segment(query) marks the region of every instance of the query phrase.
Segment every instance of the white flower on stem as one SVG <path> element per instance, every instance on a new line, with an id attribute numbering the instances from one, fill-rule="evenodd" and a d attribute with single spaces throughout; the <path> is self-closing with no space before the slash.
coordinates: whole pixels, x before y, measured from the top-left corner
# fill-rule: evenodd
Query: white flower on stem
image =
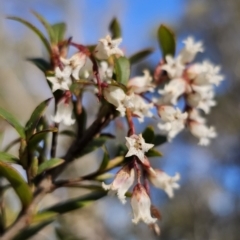
<path id="1" fill-rule="evenodd" d="M 100 64 L 99 71 L 100 79 L 102 79 L 104 81 L 110 81 L 112 77 L 113 73 L 113 68 L 109 66 L 107 62 L 105 61 L 101 61 Z"/>
<path id="2" fill-rule="evenodd" d="M 69 126 L 74 124 L 75 123 L 75 119 L 72 119 L 73 105 L 70 98 L 68 97 L 64 97 L 58 102 L 57 107 L 56 115 L 53 117 L 52 115 L 51 118 L 52 120 L 57 123 L 63 122 L 64 124 Z"/>
<path id="3" fill-rule="evenodd" d="M 157 220 L 157 218 L 153 218 L 151 215 L 151 201 L 145 189 L 141 184 L 137 184 L 134 188 L 131 200 L 131 204 L 133 212 L 133 217 L 132 222 L 136 224 L 141 220 L 147 224 L 152 224 L 156 222 Z"/>
<path id="4" fill-rule="evenodd" d="M 119 87 L 115 86 L 109 86 L 105 88 L 104 87 L 103 93 L 104 97 L 109 103 L 113 104 L 116 108 L 121 114 L 123 117 L 125 114 L 126 109 L 125 106 L 123 104 L 126 97 L 126 95 L 124 91 Z"/>
<path id="5" fill-rule="evenodd" d="M 142 134 L 137 135 L 135 134 L 134 134 L 129 137 L 125 137 L 127 142 L 126 141 L 126 145 L 128 149 L 128 151 L 125 157 L 129 157 L 134 155 L 138 157 L 140 161 L 145 162 L 145 152 L 146 152 L 154 146 L 154 144 L 150 144 L 146 143 L 143 137 L 142 138 Z"/>
<path id="6" fill-rule="evenodd" d="M 58 67 L 55 68 L 55 76 L 48 76 L 47 79 L 48 80 L 52 83 L 52 92 L 54 92 L 59 89 L 62 90 L 69 90 L 69 87 L 71 83 L 71 77 L 70 79 L 71 71 L 72 71 L 71 67 L 67 66 L 62 69 L 64 70 L 62 70 Z"/>
<path id="7" fill-rule="evenodd" d="M 180 78 L 179 78 L 171 80 L 167 85 L 165 85 L 163 90 L 159 90 L 158 92 L 162 95 L 162 99 L 159 100 L 159 103 L 165 104 L 170 103 L 175 105 L 176 104 L 178 99 L 187 89 L 187 83 L 184 79 Z"/>
<path id="8" fill-rule="evenodd" d="M 122 56 L 124 55 L 122 50 L 118 48 L 119 44 L 123 41 L 122 40 L 121 38 L 113 40 L 108 34 L 105 38 L 99 40 L 99 42 L 96 47 L 94 51 L 95 56 L 99 59 L 101 60 L 105 60 L 109 58 L 108 57 L 115 54 L 118 55 Z"/>
<path id="9" fill-rule="evenodd" d="M 167 174 L 164 172 L 158 169 L 154 169 L 150 168 L 148 171 L 148 177 L 151 183 L 156 187 L 164 190 L 169 197 L 170 198 L 172 198 L 174 195 L 174 189 L 178 189 L 180 187 L 178 183 L 176 182 L 180 180 L 180 175 L 181 174 L 177 173 L 172 177 Z"/>
<path id="10" fill-rule="evenodd" d="M 85 64 L 87 60 L 87 56 L 86 54 L 82 52 L 79 52 L 75 54 L 69 59 L 67 59 L 61 58 L 61 60 L 65 65 L 69 65 L 72 69 L 72 73 L 71 73 L 74 78 L 74 79 L 78 80 L 79 78 L 79 73 L 82 68 Z"/>
<path id="11" fill-rule="evenodd" d="M 133 168 L 128 165 L 127 165 L 118 171 L 118 172 L 115 177 L 115 178 L 112 183 L 108 185 L 104 183 L 102 183 L 102 187 L 106 190 L 118 191 L 117 192 L 118 197 L 123 204 L 127 203 L 126 202 L 126 197 L 125 195 L 128 190 L 132 185 L 133 184 L 135 175 L 134 168 Z"/>
<path id="12" fill-rule="evenodd" d="M 160 116 L 163 123 L 160 123 L 157 125 L 159 129 L 166 133 L 167 133 L 168 139 L 170 141 L 181 131 L 184 129 L 186 120 L 188 115 L 187 112 L 183 113 L 177 108 L 175 109 L 174 107 L 170 106 L 160 106 L 158 110 L 159 116 Z"/>
<path id="13" fill-rule="evenodd" d="M 203 45 L 201 41 L 197 42 L 194 41 L 194 39 L 195 38 L 189 37 L 187 39 L 182 42 L 186 45 L 180 53 L 181 59 L 184 64 L 189 63 L 193 61 L 195 57 L 198 52 L 203 52 L 204 50 Z"/>
<path id="14" fill-rule="evenodd" d="M 187 95 L 187 101 L 188 105 L 194 108 L 197 108 L 203 110 L 207 115 L 210 111 L 211 107 L 216 105 L 216 101 L 213 100 L 214 96 L 214 92 L 213 91 L 209 91 L 207 92 L 203 92 L 201 93 L 195 92 Z"/>
<path id="15" fill-rule="evenodd" d="M 131 79 L 130 80 L 128 83 L 128 87 L 131 87 L 135 93 L 142 93 L 148 91 L 153 92 L 154 90 L 155 85 L 152 82 L 152 76 L 150 74 L 149 70 L 144 69 L 146 70 L 143 71 L 144 75 L 142 76 L 138 76 Z"/>
<path id="16" fill-rule="evenodd" d="M 168 74 L 169 78 L 178 78 L 182 76 L 183 71 L 185 67 L 182 62 L 181 57 L 182 56 L 179 56 L 174 59 L 171 55 L 167 55 L 166 58 L 166 63 L 161 66 L 162 70 L 165 70 Z"/>
<path id="17" fill-rule="evenodd" d="M 142 97 L 138 95 L 134 95 L 131 100 L 131 102 L 132 106 L 130 108 L 133 114 L 137 116 L 138 116 L 139 123 L 144 121 L 144 117 L 151 117 L 153 116 L 153 112 L 152 114 L 151 110 L 153 107 L 154 106 L 153 103 L 146 103 Z"/>
<path id="18" fill-rule="evenodd" d="M 194 108 L 189 111 L 188 112 L 188 120 L 194 121 L 202 124 L 206 123 L 206 119 L 202 117 L 197 109 Z"/>
<path id="19" fill-rule="evenodd" d="M 196 122 L 194 121 L 190 121 L 189 125 L 190 131 L 195 137 L 199 138 L 199 145 L 206 146 L 210 144 L 210 140 L 211 138 L 215 138 L 217 135 L 217 134 L 214 127 L 213 126 L 209 127 L 208 127 L 202 123 Z"/>

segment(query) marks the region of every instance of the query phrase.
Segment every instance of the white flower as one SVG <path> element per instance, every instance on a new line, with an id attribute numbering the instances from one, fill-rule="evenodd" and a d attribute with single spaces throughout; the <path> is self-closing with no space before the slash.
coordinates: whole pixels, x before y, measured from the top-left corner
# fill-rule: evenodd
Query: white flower
<path id="1" fill-rule="evenodd" d="M 178 133 L 184 129 L 185 125 L 185 120 L 186 120 L 188 115 L 187 112 L 183 113 L 177 108 L 175 109 L 174 107 L 170 106 L 160 106 L 158 110 L 159 115 L 164 123 L 160 123 L 157 125 L 159 129 L 168 134 L 168 140 L 171 141 Z"/>
<path id="2" fill-rule="evenodd" d="M 175 105 L 176 104 L 179 97 L 185 92 L 187 88 L 187 84 L 185 80 L 181 78 L 171 80 L 167 85 L 165 85 L 163 90 L 159 90 L 158 92 L 164 96 L 161 97 L 163 98 L 159 100 L 159 103 L 165 104 L 170 103 Z"/>
<path id="3" fill-rule="evenodd" d="M 192 120 L 189 124 L 190 131 L 195 137 L 199 138 L 199 145 L 206 146 L 210 144 L 210 138 L 214 138 L 218 135 L 217 134 L 214 127 L 212 127 L 212 126 L 208 128 L 207 126 L 201 123 L 193 121 Z"/>
<path id="4" fill-rule="evenodd" d="M 107 62 L 105 61 L 101 61 L 100 64 L 99 71 L 100 79 L 104 81 L 108 81 L 111 80 L 113 73 L 113 68 L 109 66 Z"/>
<path id="5" fill-rule="evenodd" d="M 149 71 L 145 69 L 143 72 L 145 74 L 142 76 L 138 76 L 131 79 L 130 80 L 128 83 L 128 87 L 131 87 L 135 93 L 142 93 L 148 91 L 153 92 L 155 86 L 154 85 L 152 82 L 152 78 Z"/>
<path id="6" fill-rule="evenodd" d="M 131 101 L 130 99 L 131 106 L 130 108 L 133 114 L 137 116 L 138 116 L 138 118 L 139 122 L 143 122 L 145 116 L 146 117 L 152 117 L 153 115 L 153 113 L 149 110 L 153 108 L 153 104 L 151 103 L 146 103 L 143 99 L 143 98 L 138 95 L 133 94 Z"/>
<path id="7" fill-rule="evenodd" d="M 202 117 L 199 113 L 199 111 L 193 108 L 194 109 L 191 109 L 188 113 L 188 119 L 198 123 L 204 124 L 206 121 L 206 119 Z"/>
<path id="8" fill-rule="evenodd" d="M 188 37 L 187 39 L 182 42 L 186 45 L 180 53 L 181 59 L 183 63 L 188 63 L 192 62 L 198 52 L 202 52 L 204 51 L 202 42 L 201 41 L 197 42 L 196 43 L 192 37 Z"/>
<path id="9" fill-rule="evenodd" d="M 214 96 L 214 92 L 212 91 L 207 91 L 209 92 L 205 92 L 199 93 L 197 92 L 187 95 L 187 101 L 188 105 L 194 108 L 197 108 L 203 110 L 207 115 L 210 111 L 211 107 L 216 105 L 216 101 L 213 100 Z"/>
<path id="10" fill-rule="evenodd" d="M 58 67 L 55 68 L 55 76 L 48 76 L 47 78 L 52 84 L 52 92 L 54 92 L 59 89 L 62 90 L 69 90 L 69 86 L 71 83 L 71 77 L 70 79 L 71 71 L 71 67 L 67 66 L 65 67 L 64 67 L 63 71 Z"/>
<path id="11" fill-rule="evenodd" d="M 168 55 L 166 57 L 166 63 L 161 66 L 162 70 L 165 70 L 170 78 L 178 78 L 182 76 L 183 71 L 185 67 L 182 63 L 181 56 L 179 56 L 174 59 L 172 56 Z"/>
<path id="12" fill-rule="evenodd" d="M 94 51 L 96 57 L 101 60 L 105 60 L 109 58 L 108 57 L 114 54 L 116 54 L 122 56 L 124 55 L 121 49 L 118 48 L 118 46 L 122 41 L 122 39 L 121 38 L 112 40 L 110 36 L 108 35 L 104 38 L 99 40 L 99 42 Z"/>
<path id="13" fill-rule="evenodd" d="M 125 92 L 119 87 L 113 86 L 109 86 L 105 88 L 104 87 L 103 94 L 106 100 L 110 103 L 114 105 L 121 114 L 123 117 L 125 114 L 126 109 L 125 106 L 123 105 L 124 99 L 125 101 L 126 96 Z"/>
<path id="14" fill-rule="evenodd" d="M 140 161 L 145 162 L 144 157 L 145 159 L 145 152 L 146 152 L 154 146 L 154 144 L 150 144 L 146 143 L 143 137 L 142 138 L 142 134 L 137 135 L 135 134 L 134 134 L 129 137 L 125 137 L 127 141 L 126 144 L 128 151 L 125 157 L 129 157 L 135 155 L 139 158 Z"/>
<path id="15" fill-rule="evenodd" d="M 75 119 L 72 119 L 73 105 L 70 99 L 62 98 L 57 105 L 57 109 L 56 114 L 54 117 L 52 115 L 51 118 L 52 120 L 57 123 L 63 122 L 66 125 L 71 125 L 75 123 Z"/>
<path id="16" fill-rule="evenodd" d="M 176 175 L 172 177 L 160 170 L 156 169 L 151 169 L 151 167 L 149 171 L 148 169 L 148 177 L 151 183 L 156 187 L 164 190 L 171 199 L 174 195 L 173 189 L 177 189 L 180 187 L 178 183 L 177 182 L 180 178 L 180 174 L 178 173 L 174 174 Z"/>
<path id="17" fill-rule="evenodd" d="M 69 65 L 72 69 L 72 73 L 71 73 L 74 78 L 74 79 L 78 80 L 79 78 L 79 73 L 81 69 L 85 64 L 87 59 L 87 55 L 82 52 L 79 52 L 75 54 L 69 59 L 67 59 L 61 58 L 61 60 L 65 65 Z"/>
<path id="18" fill-rule="evenodd" d="M 151 201 L 145 189 L 141 184 L 137 184 L 134 188 L 131 200 L 131 205 L 133 210 L 133 214 L 134 218 L 132 220 L 133 223 L 137 224 L 141 220 L 147 224 L 152 224 L 156 222 L 157 220 L 157 218 L 153 218 L 151 215 Z"/>
<path id="19" fill-rule="evenodd" d="M 134 181 L 134 177 L 135 173 L 134 174 L 134 169 L 128 165 L 127 165 L 120 169 L 119 171 L 116 175 L 114 181 L 110 184 L 108 185 L 104 183 L 102 183 L 102 187 L 106 190 L 118 191 L 117 192 L 118 197 L 123 204 L 127 203 L 126 202 L 126 197 L 125 195 L 128 190 L 132 185 Z"/>

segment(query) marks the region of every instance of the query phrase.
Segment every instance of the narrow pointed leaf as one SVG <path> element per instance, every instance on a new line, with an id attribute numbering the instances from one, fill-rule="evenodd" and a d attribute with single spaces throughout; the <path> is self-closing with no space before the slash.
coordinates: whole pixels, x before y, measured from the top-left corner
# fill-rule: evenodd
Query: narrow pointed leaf
<path id="1" fill-rule="evenodd" d="M 33 222 L 33 224 L 40 223 L 44 221 L 51 220 L 51 219 L 55 219 L 58 214 L 55 212 L 44 212 L 42 213 L 37 213 L 33 218 L 32 224 Z"/>
<path id="2" fill-rule="evenodd" d="M 25 25 L 38 35 L 38 36 L 41 40 L 49 53 L 51 53 L 51 47 L 48 41 L 45 37 L 42 32 L 29 22 L 21 18 L 12 16 L 8 16 L 7 18 L 11 20 L 14 20 L 20 22 Z"/>
<path id="3" fill-rule="evenodd" d="M 130 64 L 129 60 L 125 57 L 118 57 L 120 58 L 115 58 L 115 62 L 114 66 L 116 75 L 116 81 L 124 85 L 126 85 L 129 79 L 130 75 Z"/>
<path id="4" fill-rule="evenodd" d="M 106 147 L 103 148 L 104 153 L 101 165 L 100 164 L 99 171 L 100 171 L 104 170 L 107 166 L 109 162 L 110 158 L 109 159 L 109 155 L 107 151 Z"/>
<path id="5" fill-rule="evenodd" d="M 54 37 L 54 43 L 56 43 L 56 44 L 64 40 L 65 35 L 66 31 L 66 24 L 62 22 L 61 22 L 59 23 L 58 23 L 51 25 L 53 31 Z"/>
<path id="6" fill-rule="evenodd" d="M 55 205 L 43 211 L 44 212 L 50 211 L 51 212 L 55 212 L 61 214 L 63 214 L 73 210 L 79 209 L 105 196 L 106 196 L 107 192 L 105 191 L 97 191 L 99 192 L 94 192 L 84 196 L 66 201 Z"/>
<path id="7" fill-rule="evenodd" d="M 25 138 L 25 133 L 24 128 L 10 113 L 0 107 L 0 117 L 1 117 L 6 120 L 9 124 L 13 126 L 18 133 L 21 138 Z"/>
<path id="8" fill-rule="evenodd" d="M 4 162 L 15 163 L 19 163 L 19 159 L 11 154 L 4 152 L 0 152 L 0 161 Z"/>
<path id="9" fill-rule="evenodd" d="M 76 137 L 76 133 L 70 130 L 64 130 L 58 133 L 61 135 L 65 135 L 71 137 Z"/>
<path id="10" fill-rule="evenodd" d="M 49 38 L 52 44 L 54 41 L 54 34 L 53 30 L 51 26 L 43 16 L 42 16 L 38 13 L 34 11 L 31 12 L 35 15 L 35 16 L 42 24 L 45 28 L 49 36 Z"/>
<path id="11" fill-rule="evenodd" d="M 150 126 L 146 128 L 142 134 L 143 137 L 146 143 L 153 143 L 155 136 L 153 128 Z"/>
<path id="12" fill-rule="evenodd" d="M 142 60 L 150 55 L 153 51 L 153 49 L 152 48 L 148 48 L 146 49 L 145 49 L 141 51 L 136 53 L 129 57 L 129 60 L 131 65 L 136 63 Z"/>
<path id="13" fill-rule="evenodd" d="M 45 72 L 51 69 L 51 67 L 50 63 L 45 60 L 46 59 L 40 58 L 27 58 L 27 60 L 31 62 L 38 68 L 39 68 L 42 72 L 47 73 Z"/>
<path id="14" fill-rule="evenodd" d="M 56 128 L 49 128 L 51 129 L 46 129 L 42 131 L 40 131 L 36 133 L 29 138 L 28 145 L 29 148 L 36 147 L 38 143 L 39 144 L 42 140 L 44 140 L 48 133 L 52 132 L 56 132 L 59 130 Z"/>
<path id="15" fill-rule="evenodd" d="M 32 197 L 32 193 L 29 187 L 20 174 L 12 167 L 8 164 L 1 162 L 0 163 L 0 176 L 2 176 L 5 178 L 6 178 L 13 188 L 18 196 L 22 204 L 23 208 L 25 208 L 31 203 Z"/>
<path id="16" fill-rule="evenodd" d="M 165 143 L 166 141 L 167 143 L 167 137 L 163 135 L 156 135 L 154 140 L 153 143 L 155 146 L 161 145 Z"/>
<path id="17" fill-rule="evenodd" d="M 164 58 L 168 55 L 174 56 L 175 54 L 176 47 L 176 43 L 175 36 L 172 30 L 166 26 L 165 25 L 161 25 L 158 30 L 157 36 L 158 34 L 158 40 L 162 53 L 162 54 Z"/>
<path id="18" fill-rule="evenodd" d="M 65 162 L 64 159 L 54 158 L 51 159 L 44 162 L 40 165 L 39 164 L 38 170 L 38 174 L 41 174 L 43 172 L 56 167 L 64 163 Z"/>
<path id="19" fill-rule="evenodd" d="M 42 102 L 36 107 L 27 123 L 25 127 L 25 129 L 27 137 L 28 138 L 32 136 L 42 115 L 43 115 L 45 110 L 49 103 L 52 98 L 50 98 Z"/>
<path id="20" fill-rule="evenodd" d="M 103 181 L 107 179 L 112 178 L 116 175 L 112 173 L 104 173 L 102 174 L 97 176 L 93 179 L 100 181 Z"/>
<path id="21" fill-rule="evenodd" d="M 117 157 L 116 157 L 113 159 L 109 161 L 107 167 L 106 166 L 105 171 L 109 170 L 115 167 L 120 165 L 124 160 L 124 157 L 123 156 L 119 156 Z"/>
<path id="22" fill-rule="evenodd" d="M 146 154 L 147 157 L 159 157 L 163 156 L 161 152 L 160 152 L 154 148 L 150 149 Z"/>
<path id="23" fill-rule="evenodd" d="M 115 17 L 111 22 L 109 28 L 110 31 L 113 39 L 121 38 L 121 28 L 119 23 L 117 19 Z"/>
<path id="24" fill-rule="evenodd" d="M 17 139 L 16 139 L 12 141 L 6 146 L 5 147 L 3 150 L 4 152 L 8 152 L 10 149 L 12 147 L 16 144 L 20 142 L 21 139 L 19 138 Z"/>

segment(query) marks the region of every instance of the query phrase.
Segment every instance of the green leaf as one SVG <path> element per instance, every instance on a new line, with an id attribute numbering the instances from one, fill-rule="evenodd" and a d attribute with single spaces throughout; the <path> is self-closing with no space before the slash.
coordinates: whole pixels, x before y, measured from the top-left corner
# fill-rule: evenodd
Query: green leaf
<path id="1" fill-rule="evenodd" d="M 51 129 L 46 129 L 42 131 L 40 131 L 36 133 L 29 138 L 28 145 L 29 148 L 33 148 L 37 146 L 37 144 L 38 144 L 43 140 L 45 139 L 46 135 L 50 132 L 56 132 L 59 130 L 56 128 L 49 128 Z"/>
<path id="2" fill-rule="evenodd" d="M 58 133 L 61 135 L 65 135 L 71 137 L 76 137 L 76 133 L 70 130 L 62 130 L 62 131 Z"/>
<path id="3" fill-rule="evenodd" d="M 122 38 L 121 37 L 121 28 L 119 23 L 117 19 L 115 17 L 111 22 L 109 27 L 110 33 L 111 31 L 112 39 Z"/>
<path id="4" fill-rule="evenodd" d="M 105 171 L 109 170 L 117 166 L 118 166 L 124 161 L 125 157 L 121 156 L 117 156 L 119 157 L 116 157 L 108 162 L 108 164 L 105 169 Z"/>
<path id="5" fill-rule="evenodd" d="M 0 161 L 12 163 L 19 163 L 19 159 L 16 157 L 8 153 L 4 152 L 0 152 Z"/>
<path id="6" fill-rule="evenodd" d="M 167 143 L 167 137 L 163 135 L 155 135 L 155 140 L 154 138 L 153 144 L 156 146 L 164 144 L 166 141 Z"/>
<path id="7" fill-rule="evenodd" d="M 36 107 L 27 123 L 26 122 L 25 130 L 27 138 L 27 139 L 32 136 L 42 115 L 43 115 L 45 110 L 49 103 L 52 98 L 50 98 L 42 102 Z"/>
<path id="8" fill-rule="evenodd" d="M 43 16 L 42 16 L 38 13 L 34 11 L 31 12 L 35 15 L 35 16 L 42 24 L 45 28 L 49 36 L 51 43 L 55 42 L 54 41 L 54 33 L 52 27 Z"/>
<path id="9" fill-rule="evenodd" d="M 143 137 L 146 143 L 153 143 L 155 136 L 154 132 L 153 127 L 150 126 L 146 128 L 142 134 Z"/>
<path id="10" fill-rule="evenodd" d="M 148 56 L 153 52 L 153 49 L 152 48 L 148 48 L 146 49 L 145 49 L 141 51 L 136 53 L 129 57 L 129 60 L 131 65 L 136 63 L 142 60 Z"/>
<path id="11" fill-rule="evenodd" d="M 40 58 L 27 58 L 27 60 L 31 62 L 43 72 L 46 73 L 46 71 L 50 70 L 51 68 L 51 67 L 50 63 L 45 60 L 46 59 Z"/>
<path id="12" fill-rule="evenodd" d="M 25 138 L 25 133 L 24 128 L 10 113 L 0 107 L 0 117 L 1 117 L 6 120 L 9 124 L 13 126 L 18 133 L 21 138 Z"/>
<path id="13" fill-rule="evenodd" d="M 172 30 L 166 26 L 164 25 L 160 25 L 157 35 L 158 35 L 158 40 L 162 53 L 162 54 L 164 58 L 168 55 L 174 56 L 175 55 L 176 43 L 175 36 Z"/>
<path id="14" fill-rule="evenodd" d="M 159 157 L 163 156 L 161 152 L 160 152 L 154 148 L 150 149 L 146 154 L 147 157 Z"/>
<path id="15" fill-rule="evenodd" d="M 1 162 L 0 163 L 0 176 L 2 176 L 6 178 L 12 186 L 19 198 L 22 204 L 23 208 L 25 208 L 31 203 L 32 197 L 32 193 L 29 187 L 20 174 L 12 167 L 8 164 Z"/>
<path id="16" fill-rule="evenodd" d="M 107 151 L 106 147 L 103 148 L 104 153 L 101 165 L 100 164 L 99 171 L 100 171 L 104 170 L 107 166 L 109 162 L 110 158 L 109 159 L 109 155 Z"/>
<path id="17" fill-rule="evenodd" d="M 126 85 L 129 79 L 130 75 L 130 64 L 129 60 L 125 57 L 118 57 L 120 58 L 115 58 L 115 62 L 114 67 L 116 75 L 116 81 L 124 85 Z"/>
<path id="18" fill-rule="evenodd" d="M 82 156 L 91 152 L 103 146 L 108 139 L 109 138 L 103 137 L 100 137 L 93 139 L 84 149 L 81 153 L 80 157 L 81 156 Z"/>
<path id="19" fill-rule="evenodd" d="M 10 149 L 12 147 L 16 144 L 20 142 L 21 139 L 19 138 L 17 139 L 16 139 L 12 141 L 6 146 L 5 147 L 3 150 L 4 152 L 8 152 Z"/>
<path id="20" fill-rule="evenodd" d="M 14 20 L 22 23 L 32 30 L 32 31 L 36 33 L 43 43 L 49 53 L 51 53 L 51 47 L 48 41 L 45 37 L 42 32 L 29 22 L 24 20 L 24 19 L 17 17 L 12 16 L 8 16 L 7 19 Z"/>
<path id="21" fill-rule="evenodd" d="M 101 174 L 95 177 L 94 179 L 99 181 L 103 181 L 107 179 L 112 178 L 116 175 L 112 173 L 104 173 L 102 174 Z"/>
<path id="22" fill-rule="evenodd" d="M 66 24 L 62 22 L 61 22 L 59 23 L 58 23 L 51 25 L 53 31 L 54 37 L 54 43 L 56 43 L 56 44 L 64 40 L 65 35 L 66 31 Z"/>
<path id="23" fill-rule="evenodd" d="M 43 172 L 56 167 L 64 163 L 65 162 L 64 159 L 54 158 L 51 159 L 46 161 L 39 165 L 38 170 L 38 174 L 41 174 Z"/>
<path id="24" fill-rule="evenodd" d="M 33 218 L 32 222 L 33 224 L 40 223 L 47 220 L 55 219 L 58 214 L 55 212 L 39 212 L 41 213 L 37 213 Z"/>
<path id="25" fill-rule="evenodd" d="M 48 208 L 49 209 L 46 209 L 42 212 L 48 212 L 46 211 L 55 212 L 61 214 L 63 214 L 73 210 L 79 209 L 85 206 L 90 204 L 95 201 L 105 196 L 106 196 L 107 192 L 105 191 L 99 191 L 91 193 L 90 194 L 73 199 L 63 202 L 60 203 Z"/>
<path id="26" fill-rule="evenodd" d="M 31 226 L 21 231 L 17 236 L 12 239 L 14 240 L 26 240 L 28 239 L 37 233 L 46 226 L 54 221 L 54 219 L 50 219 L 50 220 L 45 221 L 38 224 L 31 225 Z"/>

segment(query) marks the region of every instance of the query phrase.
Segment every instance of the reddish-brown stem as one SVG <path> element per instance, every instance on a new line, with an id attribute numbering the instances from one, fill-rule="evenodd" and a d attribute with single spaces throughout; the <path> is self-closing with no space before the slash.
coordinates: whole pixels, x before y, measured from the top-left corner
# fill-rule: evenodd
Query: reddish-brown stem
<path id="1" fill-rule="evenodd" d="M 136 156 L 134 156 L 134 167 L 136 171 L 137 175 L 137 181 L 140 185 L 141 181 L 141 169 L 139 167 Z"/>
<path id="2" fill-rule="evenodd" d="M 126 116 L 127 122 L 129 127 L 128 136 L 130 136 L 134 134 L 135 134 L 135 129 L 132 118 L 132 114 L 130 110 L 130 109 L 127 108 L 126 111 Z"/>

